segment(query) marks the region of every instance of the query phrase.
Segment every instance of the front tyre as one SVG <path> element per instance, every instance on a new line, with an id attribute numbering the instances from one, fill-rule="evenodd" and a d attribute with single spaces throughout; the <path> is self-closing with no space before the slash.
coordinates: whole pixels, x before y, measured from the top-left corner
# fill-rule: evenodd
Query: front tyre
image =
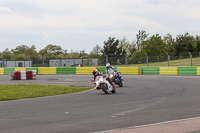
<path id="1" fill-rule="evenodd" d="M 123 87 L 123 84 L 121 79 L 119 85 L 121 87 Z"/>
<path id="2" fill-rule="evenodd" d="M 102 90 L 103 90 L 105 94 L 109 94 L 109 92 L 108 87 L 105 83 L 102 88 Z"/>

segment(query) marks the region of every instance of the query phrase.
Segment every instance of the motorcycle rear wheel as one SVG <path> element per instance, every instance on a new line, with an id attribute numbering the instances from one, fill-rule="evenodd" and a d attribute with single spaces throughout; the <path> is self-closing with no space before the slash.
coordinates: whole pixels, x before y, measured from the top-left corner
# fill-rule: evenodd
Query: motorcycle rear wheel
<path id="1" fill-rule="evenodd" d="M 116 91 L 115 87 L 114 89 L 113 87 L 112 93 L 115 93 Z"/>

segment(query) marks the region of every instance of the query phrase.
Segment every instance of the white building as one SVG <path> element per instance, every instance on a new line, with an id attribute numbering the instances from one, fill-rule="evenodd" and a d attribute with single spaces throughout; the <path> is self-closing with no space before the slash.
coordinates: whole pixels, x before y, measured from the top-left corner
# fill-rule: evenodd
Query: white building
<path id="1" fill-rule="evenodd" d="M 53 59 L 49 60 L 49 67 L 71 67 L 76 66 L 74 67 L 85 66 L 97 66 L 98 64 L 98 58 L 83 58 L 83 59 L 81 58 L 77 59 L 73 59 L 69 58 L 71 59 Z"/>
<path id="2" fill-rule="evenodd" d="M 32 61 L 14 61 L 0 60 L 0 65 L 1 69 L 3 67 L 32 67 Z"/>

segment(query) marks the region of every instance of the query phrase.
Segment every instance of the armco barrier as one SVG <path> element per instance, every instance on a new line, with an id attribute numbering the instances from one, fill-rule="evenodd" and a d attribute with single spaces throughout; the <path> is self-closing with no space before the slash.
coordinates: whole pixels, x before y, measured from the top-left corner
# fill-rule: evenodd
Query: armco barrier
<path id="1" fill-rule="evenodd" d="M 25 68 L 15 68 L 15 71 L 25 71 L 27 69 Z"/>
<path id="2" fill-rule="evenodd" d="M 77 67 L 76 70 L 76 74 L 92 74 L 92 70 L 96 68 L 94 67 Z"/>
<path id="3" fill-rule="evenodd" d="M 139 67 L 117 67 L 119 73 L 120 72 L 122 74 L 128 74 L 139 75 Z"/>
<path id="4" fill-rule="evenodd" d="M 56 67 L 38 67 L 38 74 L 56 74 Z"/>
<path id="5" fill-rule="evenodd" d="M 141 74 L 144 75 L 159 75 L 159 67 L 141 67 Z"/>
<path id="6" fill-rule="evenodd" d="M 178 75 L 197 75 L 197 68 L 195 67 L 178 67 Z"/>
<path id="7" fill-rule="evenodd" d="M 15 68 L 4 68 L 4 74 L 8 75 L 10 71 L 15 71 Z"/>
<path id="8" fill-rule="evenodd" d="M 76 74 L 76 68 L 74 67 L 57 67 L 56 70 L 56 74 Z"/>
<path id="9" fill-rule="evenodd" d="M 159 67 L 159 74 L 162 75 L 177 75 L 177 67 Z"/>

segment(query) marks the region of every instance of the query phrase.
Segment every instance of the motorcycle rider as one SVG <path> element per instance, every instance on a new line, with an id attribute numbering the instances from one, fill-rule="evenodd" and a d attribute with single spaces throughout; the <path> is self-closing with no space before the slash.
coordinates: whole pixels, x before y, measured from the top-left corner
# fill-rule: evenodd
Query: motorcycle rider
<path id="1" fill-rule="evenodd" d="M 113 90 L 115 90 L 115 87 L 110 78 L 109 79 L 109 74 L 111 70 L 117 71 L 116 70 L 112 65 L 111 67 L 110 63 L 107 63 L 106 66 L 106 81 L 107 79 L 112 86 L 113 86 Z"/>
<path id="2" fill-rule="evenodd" d="M 95 80 L 97 76 L 101 75 L 104 76 L 104 75 L 99 72 L 98 71 L 97 69 L 93 69 L 92 71 L 93 75 L 92 77 L 92 81 L 95 85 Z M 101 88 L 96 88 L 97 90 Z"/>
<path id="3" fill-rule="evenodd" d="M 113 70 L 115 72 L 118 70 L 116 69 L 112 66 L 111 67 L 110 63 L 107 63 L 106 66 L 106 75 L 108 75 L 110 70 Z"/>
<path id="4" fill-rule="evenodd" d="M 94 84 L 96 76 L 101 75 L 98 71 L 97 69 L 94 69 L 92 70 L 93 76 L 92 78 L 94 79 L 92 80 Z"/>

